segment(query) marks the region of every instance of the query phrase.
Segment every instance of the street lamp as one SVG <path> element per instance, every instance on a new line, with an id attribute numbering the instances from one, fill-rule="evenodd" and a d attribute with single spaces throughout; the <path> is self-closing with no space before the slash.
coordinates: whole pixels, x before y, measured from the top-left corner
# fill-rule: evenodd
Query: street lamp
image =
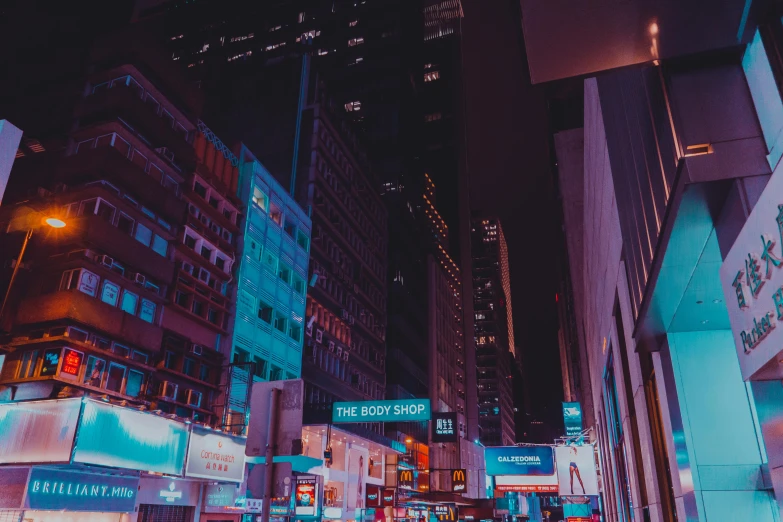
<path id="1" fill-rule="evenodd" d="M 15 264 L 13 270 L 8 286 L 7 286 L 0 310 L 0 321 L 2 321 L 5 308 L 14 282 L 16 278 L 30 239 L 34 231 L 34 227 L 30 227 L 27 232 Z M 42 220 L 43 223 L 48 226 L 56 229 L 60 229 L 66 227 L 66 222 L 56 217 L 47 217 Z"/>

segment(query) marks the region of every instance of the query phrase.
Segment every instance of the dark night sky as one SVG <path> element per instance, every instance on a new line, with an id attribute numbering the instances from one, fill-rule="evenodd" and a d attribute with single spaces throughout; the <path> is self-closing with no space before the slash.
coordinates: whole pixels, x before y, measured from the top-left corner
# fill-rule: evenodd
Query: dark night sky
<path id="1" fill-rule="evenodd" d="M 517 0 L 463 0 L 464 60 L 467 100 L 468 157 L 471 180 L 471 203 L 474 209 L 497 213 L 502 221 L 510 252 L 515 339 L 517 350 L 521 349 L 528 380 L 533 411 L 545 421 L 560 423 L 562 393 L 557 338 L 557 318 L 555 295 L 557 289 L 558 221 L 559 207 L 555 197 L 549 158 L 549 137 L 547 108 L 544 87 L 531 85 L 523 45 Z"/>

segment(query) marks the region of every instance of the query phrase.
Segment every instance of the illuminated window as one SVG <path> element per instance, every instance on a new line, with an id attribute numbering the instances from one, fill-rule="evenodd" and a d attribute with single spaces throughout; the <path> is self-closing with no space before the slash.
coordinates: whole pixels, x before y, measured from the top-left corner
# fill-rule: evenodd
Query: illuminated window
<path id="1" fill-rule="evenodd" d="M 424 81 L 427 82 L 438 80 L 440 77 L 439 71 L 431 71 L 424 74 Z"/>
<path id="2" fill-rule="evenodd" d="M 361 102 L 359 101 L 353 101 L 345 104 L 345 110 L 348 112 L 352 112 L 361 110 Z"/>
<path id="3" fill-rule="evenodd" d="M 440 120 L 442 118 L 442 114 L 440 112 L 436 113 L 433 113 L 425 115 L 425 122 L 431 122 Z"/>
<path id="4" fill-rule="evenodd" d="M 353 27 L 357 25 L 358 24 L 358 20 L 354 20 L 354 21 L 349 22 L 349 27 Z"/>
<path id="5" fill-rule="evenodd" d="M 351 47 L 363 44 L 364 42 L 364 38 L 362 37 L 356 37 L 358 38 L 353 38 L 348 40 L 348 46 Z"/>

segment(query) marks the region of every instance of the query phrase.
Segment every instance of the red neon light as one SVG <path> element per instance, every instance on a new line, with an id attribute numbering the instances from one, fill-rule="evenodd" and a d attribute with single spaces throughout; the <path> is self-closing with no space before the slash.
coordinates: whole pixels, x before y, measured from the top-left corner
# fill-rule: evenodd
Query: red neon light
<path id="1" fill-rule="evenodd" d="M 83 353 L 70 349 L 65 349 L 63 363 L 61 369 L 61 373 L 77 376 L 83 359 Z"/>

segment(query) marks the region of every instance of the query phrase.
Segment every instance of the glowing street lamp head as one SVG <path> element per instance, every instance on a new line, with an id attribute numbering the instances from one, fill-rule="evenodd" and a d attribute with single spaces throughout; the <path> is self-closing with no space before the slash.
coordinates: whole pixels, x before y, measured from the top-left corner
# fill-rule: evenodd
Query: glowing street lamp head
<path id="1" fill-rule="evenodd" d="M 63 220 L 57 218 L 52 217 L 45 219 L 45 223 L 49 226 L 55 228 L 63 228 L 67 225 L 66 224 Z"/>

